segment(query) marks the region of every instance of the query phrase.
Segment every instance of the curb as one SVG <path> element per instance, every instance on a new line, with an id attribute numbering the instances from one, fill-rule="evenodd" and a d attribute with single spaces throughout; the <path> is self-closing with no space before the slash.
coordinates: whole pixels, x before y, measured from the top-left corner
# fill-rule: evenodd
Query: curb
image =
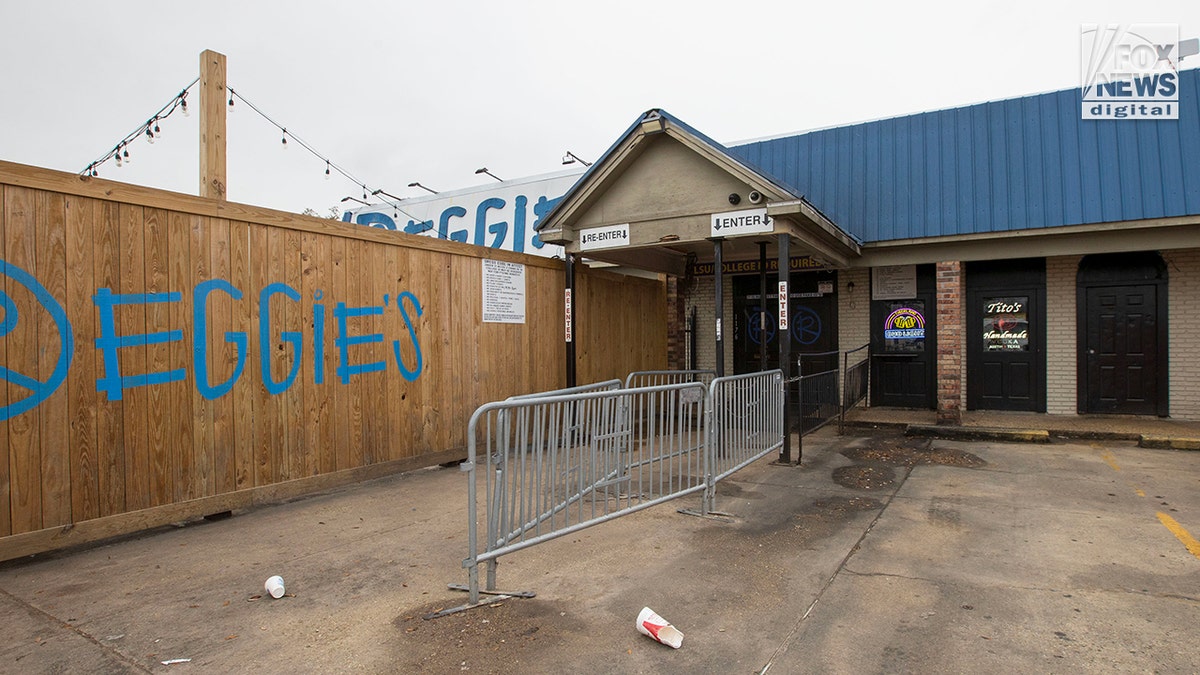
<path id="1" fill-rule="evenodd" d="M 1143 434 L 1138 438 L 1138 446 L 1143 448 L 1156 449 L 1165 449 L 1195 451 L 1200 451 L 1200 438 L 1173 437 L 1157 435 Z"/>
<path id="2" fill-rule="evenodd" d="M 985 427 L 948 426 L 909 424 L 905 429 L 905 435 L 953 440 L 990 440 L 1010 442 L 1050 443 L 1050 433 L 1046 430 L 1025 430 Z"/>

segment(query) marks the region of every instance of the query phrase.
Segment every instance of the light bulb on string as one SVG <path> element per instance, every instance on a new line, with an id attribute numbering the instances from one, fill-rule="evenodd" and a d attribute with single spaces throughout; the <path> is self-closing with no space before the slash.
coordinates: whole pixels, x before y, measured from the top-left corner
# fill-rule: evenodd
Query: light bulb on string
<path id="1" fill-rule="evenodd" d="M 233 91 L 234 90 L 230 89 L 230 96 L 228 102 L 228 107 L 230 112 L 232 112 L 234 108 L 234 104 Z"/>
<path id="2" fill-rule="evenodd" d="M 330 164 L 328 160 L 327 159 L 327 165 L 325 171 L 325 180 L 329 181 L 331 177 Z"/>
<path id="3" fill-rule="evenodd" d="M 147 143 L 153 144 L 156 139 L 154 134 L 149 126 L 146 127 L 145 133 L 147 137 Z"/>
<path id="4" fill-rule="evenodd" d="M 158 119 L 157 116 L 154 120 L 154 124 L 153 131 L 156 137 L 161 136 L 162 132 L 158 123 Z"/>
<path id="5" fill-rule="evenodd" d="M 182 113 L 183 117 L 190 117 L 190 112 L 187 104 L 186 95 L 186 91 L 181 95 L 180 102 L 180 106 Z"/>
<path id="6" fill-rule="evenodd" d="M 364 201 L 368 199 L 367 190 L 365 185 L 362 185 L 363 193 L 363 199 Z"/>
<path id="7" fill-rule="evenodd" d="M 113 156 L 115 160 L 118 167 L 121 167 L 123 164 L 118 145 L 118 150 L 115 151 Z"/>
<path id="8" fill-rule="evenodd" d="M 131 163 L 131 158 L 126 145 L 122 153 L 122 158 L 125 164 Z"/>
<path id="9" fill-rule="evenodd" d="M 286 129 L 283 129 L 282 132 L 281 142 L 283 149 L 287 150 L 287 133 Z"/>

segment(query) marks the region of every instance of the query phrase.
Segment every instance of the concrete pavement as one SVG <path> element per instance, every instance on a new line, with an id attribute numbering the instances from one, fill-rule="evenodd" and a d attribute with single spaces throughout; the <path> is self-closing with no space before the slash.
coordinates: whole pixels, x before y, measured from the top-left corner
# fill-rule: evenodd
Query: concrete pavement
<path id="1" fill-rule="evenodd" d="M 718 507 L 737 516 L 730 522 L 679 515 L 675 508 L 698 506 L 698 499 L 684 498 L 500 559 L 499 587 L 537 591 L 537 597 L 423 622 L 421 614 L 465 601 L 445 585 L 466 581 L 460 562 L 466 553 L 465 476 L 455 469 L 430 469 L 254 510 L 220 521 L 187 523 L 107 544 L 0 564 L 0 672 L 576 672 L 817 672 L 1118 671 L 1195 672 L 1200 662 L 1194 628 L 1200 607 L 1200 545 L 1191 553 L 1184 537 L 1200 534 L 1200 454 L 1139 448 L 1128 442 L 979 443 L 906 438 L 896 435 L 839 437 L 824 431 L 804 439 L 804 465 L 778 468 L 764 459 L 720 485 Z M 672 650 L 635 633 L 633 618 L 648 605 L 685 633 L 682 649 Z M 273 573 L 284 576 L 289 595 L 277 601 L 263 595 L 262 582 Z"/>

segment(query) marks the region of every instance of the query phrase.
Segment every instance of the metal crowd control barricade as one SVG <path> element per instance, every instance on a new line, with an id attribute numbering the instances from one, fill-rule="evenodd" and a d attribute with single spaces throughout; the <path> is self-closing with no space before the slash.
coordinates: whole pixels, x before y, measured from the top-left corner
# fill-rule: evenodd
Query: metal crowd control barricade
<path id="1" fill-rule="evenodd" d="M 629 374 L 625 381 L 625 387 L 630 388 L 696 382 L 700 382 L 707 387 L 716 376 L 715 370 L 692 369 L 694 370 L 668 370 L 638 371 Z"/>
<path id="2" fill-rule="evenodd" d="M 779 450 L 783 447 L 785 391 L 782 371 L 778 369 L 714 379 L 709 388 L 709 471 L 711 475 L 705 492 L 702 510 L 704 516 L 715 512 L 715 483 L 766 455 Z"/>
<path id="3" fill-rule="evenodd" d="M 463 564 L 468 570 L 468 587 L 470 607 L 480 604 L 479 593 L 496 594 L 496 564 L 499 557 L 668 500 L 705 489 L 706 397 L 703 383 L 682 384 L 525 397 L 487 404 L 476 410 L 468 425 L 468 460 L 460 467 L 468 473 L 469 553 Z M 480 589 L 478 567 L 487 564 L 485 589 Z M 487 527 L 481 538 L 478 526 L 481 516 Z M 479 509 L 478 494 L 482 488 L 485 508 Z M 526 595 L 530 593 L 502 592 L 500 596 Z"/>

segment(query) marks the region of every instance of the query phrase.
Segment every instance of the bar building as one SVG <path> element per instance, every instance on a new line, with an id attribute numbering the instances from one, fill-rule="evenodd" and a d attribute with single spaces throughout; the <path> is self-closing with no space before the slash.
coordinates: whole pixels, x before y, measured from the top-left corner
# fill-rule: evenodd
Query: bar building
<path id="1" fill-rule="evenodd" d="M 644 112 L 538 224 L 541 240 L 565 246 L 568 270 L 581 257 L 668 275 L 672 368 L 692 365 L 730 374 L 795 363 L 796 356 L 871 346 L 871 405 L 937 409 L 939 422 L 957 424 L 963 410 L 1014 410 L 1064 414 L 1125 414 L 1200 420 L 1200 70 L 1180 71 L 1178 120 L 1083 120 L 1078 88 L 723 146 L 661 109 Z M 695 325 L 693 349 L 688 350 L 688 325 Z M 768 321 L 759 319 L 764 300 Z"/>

